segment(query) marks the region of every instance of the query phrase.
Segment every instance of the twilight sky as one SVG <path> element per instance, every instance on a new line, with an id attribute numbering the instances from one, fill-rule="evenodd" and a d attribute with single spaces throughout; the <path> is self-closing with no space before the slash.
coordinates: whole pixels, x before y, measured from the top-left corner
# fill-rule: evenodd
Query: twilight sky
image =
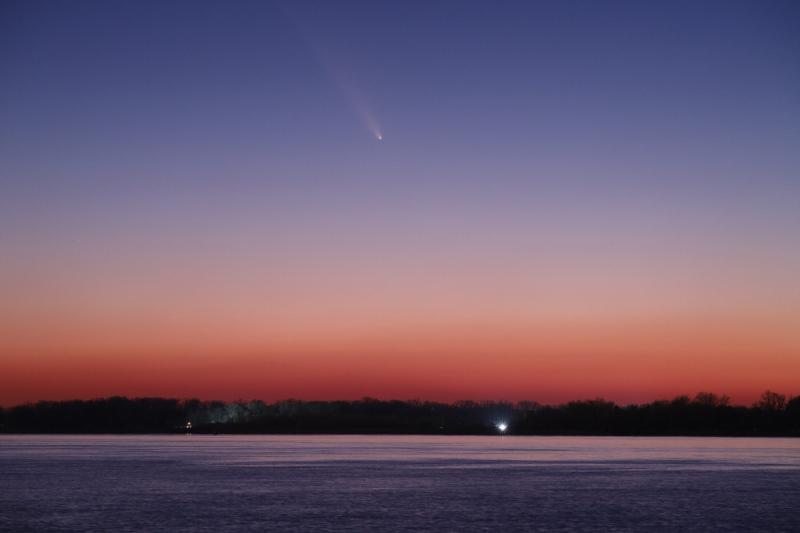
<path id="1" fill-rule="evenodd" d="M 800 5 L 794 1 L 711 2 L 73 2 L 3 1 L 0 15 L 0 404 L 118 394 L 237 399 L 327 398 L 530 399 L 546 402 L 600 396 L 621 402 L 643 401 L 709 389 L 749 403 L 765 388 L 800 394 Z"/>

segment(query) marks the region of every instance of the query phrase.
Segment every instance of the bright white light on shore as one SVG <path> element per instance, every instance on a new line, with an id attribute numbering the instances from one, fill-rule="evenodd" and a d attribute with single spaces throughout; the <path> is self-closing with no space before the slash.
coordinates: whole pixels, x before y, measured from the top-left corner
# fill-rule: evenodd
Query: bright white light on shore
<path id="1" fill-rule="evenodd" d="M 508 426 L 505 422 L 500 422 L 496 424 L 496 428 L 502 433 L 503 433 L 507 430 Z"/>

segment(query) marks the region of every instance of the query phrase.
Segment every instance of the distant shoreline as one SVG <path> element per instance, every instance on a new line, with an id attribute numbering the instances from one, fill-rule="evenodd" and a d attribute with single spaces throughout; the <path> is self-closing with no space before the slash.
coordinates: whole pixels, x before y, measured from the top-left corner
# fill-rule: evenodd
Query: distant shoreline
<path id="1" fill-rule="evenodd" d="M 60 437 L 78 437 L 82 436 L 101 437 L 130 437 L 141 436 L 162 437 L 169 436 L 190 438 L 195 437 L 277 437 L 281 436 L 312 437 L 331 437 L 342 436 L 365 437 L 476 437 L 499 438 L 537 438 L 541 437 L 552 438 L 623 438 L 646 439 L 672 438 L 703 439 L 715 438 L 726 439 L 746 439 L 750 438 L 765 439 L 800 439 L 800 434 L 752 435 L 724 435 L 720 434 L 708 435 L 697 434 L 687 435 L 654 435 L 608 434 L 512 434 L 507 435 L 487 434 L 454 434 L 398 433 L 198 433 L 186 434 L 177 432 L 151 433 L 69 433 L 61 432 L 57 433 L 5 432 L 0 431 L 0 437 L 8 436 L 31 437 L 45 436 Z"/>
<path id="2" fill-rule="evenodd" d="M 600 399 L 568 402 L 560 405 L 544 405 L 533 402 L 485 402 L 463 401 L 450 404 L 433 402 L 365 399 L 354 401 L 313 401 L 287 400 L 269 404 L 258 400 L 233 402 L 203 401 L 195 399 L 110 397 L 98 399 L 32 403 L 0 409 L 0 434 L 119 435 L 123 434 L 272 435 L 507 435 L 556 436 L 741 437 L 800 437 L 800 396 L 792 398 L 768 391 L 750 407 L 730 405 L 728 397 L 699 392 L 693 399 L 685 396 L 643 404 L 622 406 Z"/>

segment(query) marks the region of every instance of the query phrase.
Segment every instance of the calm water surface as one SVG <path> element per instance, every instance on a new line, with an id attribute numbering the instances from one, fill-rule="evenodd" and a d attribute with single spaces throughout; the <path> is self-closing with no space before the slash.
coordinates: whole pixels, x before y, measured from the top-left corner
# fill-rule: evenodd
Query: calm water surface
<path id="1" fill-rule="evenodd" d="M 13 532 L 42 531 L 211 531 L 554 531 L 587 530 L 620 531 L 800 531 L 800 439 L 542 437 L 301 436 L 0 436 L 0 530 Z"/>

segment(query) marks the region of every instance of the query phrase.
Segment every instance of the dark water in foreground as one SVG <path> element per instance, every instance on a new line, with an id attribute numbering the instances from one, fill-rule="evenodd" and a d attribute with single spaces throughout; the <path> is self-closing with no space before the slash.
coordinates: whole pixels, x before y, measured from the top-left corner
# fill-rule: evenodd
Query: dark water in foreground
<path id="1" fill-rule="evenodd" d="M 42 531 L 368 531 L 463 530 L 480 531 L 655 530 L 800 531 L 800 439 L 613 438 L 600 437 L 235 436 L 0 436 L 0 531 Z"/>

